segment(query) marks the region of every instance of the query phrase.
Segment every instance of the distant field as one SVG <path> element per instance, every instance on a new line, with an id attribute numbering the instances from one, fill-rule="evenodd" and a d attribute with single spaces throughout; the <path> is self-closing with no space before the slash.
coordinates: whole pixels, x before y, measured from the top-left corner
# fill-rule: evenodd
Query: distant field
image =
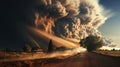
<path id="1" fill-rule="evenodd" d="M 28 52 L 0 52 L 0 60 L 5 59 L 20 58 L 29 57 L 31 57 L 37 54 L 38 55 L 42 55 L 40 56 L 45 55 L 41 52 L 34 52 L 36 53 L 30 52 L 32 53 Z"/>
<path id="2" fill-rule="evenodd" d="M 61 51 L 56 51 L 48 53 L 46 52 L 2 52 L 1 50 L 0 55 L 0 59 L 1 63 L 3 61 L 12 61 L 25 60 L 39 59 L 48 58 L 55 58 L 62 59 L 67 58 L 71 56 L 75 55 L 79 53 L 87 51 L 85 50 L 87 49 L 79 48 L 74 48 L 76 49 L 72 49 Z"/>
<path id="3" fill-rule="evenodd" d="M 105 55 L 117 57 L 120 57 L 120 50 L 111 50 L 113 51 L 105 50 L 97 50 L 99 51 L 94 51 L 94 52 Z"/>
<path id="4" fill-rule="evenodd" d="M 17 61 L 17 60 L 31 60 L 31 59 L 42 59 L 42 58 L 51 58 L 54 57 L 55 58 L 55 57 L 62 57 L 65 58 L 66 56 L 68 57 L 73 54 L 67 54 L 68 52 L 53 52 L 53 53 L 43 53 L 43 52 L 35 52 L 35 53 L 32 53 L 32 52 L 6 52 L 6 53 L 5 52 L 0 52 L 0 61 Z M 66 53 L 64 54 L 64 53 Z M 73 55 L 74 55 L 74 54 Z"/>

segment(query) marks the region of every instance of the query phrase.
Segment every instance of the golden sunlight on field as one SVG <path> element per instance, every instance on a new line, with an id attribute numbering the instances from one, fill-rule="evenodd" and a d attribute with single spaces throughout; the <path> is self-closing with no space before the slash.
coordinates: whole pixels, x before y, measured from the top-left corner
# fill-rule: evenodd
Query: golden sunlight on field
<path id="1" fill-rule="evenodd" d="M 120 48 L 114 47 L 103 46 L 99 49 L 104 50 L 114 50 L 112 49 L 116 50 L 120 50 Z"/>
<path id="2" fill-rule="evenodd" d="M 8 52 L 5 54 L 4 52 L 0 52 L 1 56 L 0 54 L 0 62 L 2 62 L 5 61 L 3 62 L 8 61 L 12 61 L 25 60 L 30 60 L 37 59 L 50 58 L 57 58 L 62 59 L 75 55 L 79 53 L 84 52 L 87 50 L 81 47 L 79 48 L 77 48 L 63 51 L 55 51 L 51 53 L 35 52 L 30 52 L 32 53 L 26 52 Z"/>

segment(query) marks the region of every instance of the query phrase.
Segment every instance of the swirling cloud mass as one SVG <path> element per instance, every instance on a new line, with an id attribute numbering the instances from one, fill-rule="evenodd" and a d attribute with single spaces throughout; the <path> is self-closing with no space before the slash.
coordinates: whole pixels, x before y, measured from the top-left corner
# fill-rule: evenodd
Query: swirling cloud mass
<path id="1" fill-rule="evenodd" d="M 35 14 L 35 25 L 37 28 L 50 34 L 65 38 L 70 38 L 79 39 L 79 40 L 84 38 L 88 36 L 89 35 L 94 35 L 101 36 L 100 32 L 97 30 L 100 25 L 104 23 L 104 22 L 107 18 L 108 17 L 104 15 L 104 8 L 100 5 L 98 0 L 39 0 L 38 4 L 37 2 L 36 10 L 37 10 Z"/>

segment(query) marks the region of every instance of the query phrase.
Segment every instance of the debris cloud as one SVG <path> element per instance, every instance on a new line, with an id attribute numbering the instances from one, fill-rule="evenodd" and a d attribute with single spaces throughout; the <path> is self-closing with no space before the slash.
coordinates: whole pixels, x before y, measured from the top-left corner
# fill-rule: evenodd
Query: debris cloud
<path id="1" fill-rule="evenodd" d="M 108 17 L 104 15 L 104 8 L 99 4 L 99 0 L 39 0 L 38 6 L 37 6 L 36 10 L 37 10 L 35 14 L 35 22 L 36 28 L 37 28 L 50 34 L 61 37 L 77 39 L 79 40 L 84 38 L 88 36 L 89 35 L 94 35 L 101 36 L 100 32 L 97 29 L 100 25 L 104 23 L 104 22 L 107 18 Z"/>

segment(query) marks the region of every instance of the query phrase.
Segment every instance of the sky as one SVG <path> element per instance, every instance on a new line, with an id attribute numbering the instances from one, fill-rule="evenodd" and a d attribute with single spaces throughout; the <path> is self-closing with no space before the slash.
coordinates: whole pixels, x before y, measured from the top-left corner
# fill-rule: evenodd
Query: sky
<path id="1" fill-rule="evenodd" d="M 114 14 L 107 20 L 106 21 L 102 26 L 100 26 L 99 30 L 102 34 L 104 36 L 111 39 L 116 43 L 119 48 L 120 46 L 120 29 L 119 31 L 120 27 L 119 24 L 120 26 L 120 12 L 119 14 L 120 10 L 120 0 L 100 0 L 100 2 L 105 8 L 105 10 L 110 10 L 110 14 Z"/>

